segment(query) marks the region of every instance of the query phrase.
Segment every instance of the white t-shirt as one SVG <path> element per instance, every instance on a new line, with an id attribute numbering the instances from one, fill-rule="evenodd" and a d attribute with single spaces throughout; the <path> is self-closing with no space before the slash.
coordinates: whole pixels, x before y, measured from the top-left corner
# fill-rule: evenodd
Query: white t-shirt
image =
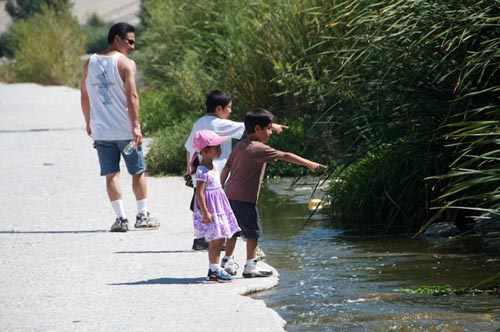
<path id="1" fill-rule="evenodd" d="M 87 78 L 85 82 L 89 96 L 90 106 L 90 124 L 92 132 L 92 138 L 95 140 L 127 140 L 132 139 L 133 135 L 132 129 L 128 114 L 127 100 L 125 94 L 124 83 L 118 71 L 118 59 L 125 55 L 117 53 L 110 56 L 97 55 L 97 54 L 92 55 L 89 61 Z"/>
<path id="2" fill-rule="evenodd" d="M 220 136 L 227 136 L 240 140 L 244 133 L 245 127 L 243 122 L 237 122 L 225 119 L 221 119 L 214 115 L 205 115 L 196 121 L 193 126 L 190 134 L 184 146 L 189 153 L 189 158 L 191 159 L 195 152 L 195 151 L 192 145 L 194 137 L 197 131 L 202 130 L 211 130 Z M 221 157 L 212 161 L 216 166 L 218 173 L 220 174 L 232 150 L 232 144 L 231 139 L 221 144 Z"/>

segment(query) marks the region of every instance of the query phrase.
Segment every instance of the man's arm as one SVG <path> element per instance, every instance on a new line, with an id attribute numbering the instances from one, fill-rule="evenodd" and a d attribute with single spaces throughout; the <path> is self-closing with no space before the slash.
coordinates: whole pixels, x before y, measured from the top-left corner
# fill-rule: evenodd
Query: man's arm
<path id="1" fill-rule="evenodd" d="M 123 78 L 129 118 L 131 125 L 133 133 L 133 138 L 137 147 L 142 144 L 142 133 L 140 128 L 139 111 L 139 97 L 136 86 L 136 66 L 134 61 L 126 57 L 121 57 L 118 62 L 119 68 L 122 67 Z"/>
<path id="2" fill-rule="evenodd" d="M 92 136 L 92 134 L 90 126 L 90 102 L 86 85 L 86 80 L 88 73 L 89 60 L 87 60 L 84 66 L 83 72 L 83 76 L 82 78 L 80 91 L 81 93 L 81 107 L 82 111 L 85 121 L 86 127 L 86 131 L 89 136 Z"/>

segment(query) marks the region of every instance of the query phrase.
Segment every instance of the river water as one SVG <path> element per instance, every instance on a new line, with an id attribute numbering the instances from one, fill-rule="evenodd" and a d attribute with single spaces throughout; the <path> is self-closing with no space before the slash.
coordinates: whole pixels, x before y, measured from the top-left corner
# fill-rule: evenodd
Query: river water
<path id="1" fill-rule="evenodd" d="M 491 252 L 480 246 L 456 244 L 445 248 L 437 248 L 421 240 L 413 240 L 406 237 L 366 238 L 347 236 L 333 227 L 325 217 L 318 214 L 304 226 L 310 212 L 307 207 L 314 184 L 311 180 L 292 186 L 290 178 L 277 181 L 270 181 L 260 194 L 259 209 L 265 234 L 259 243 L 267 255 L 266 262 L 276 267 L 280 274 L 280 284 L 272 290 L 252 295 L 256 298 L 262 299 L 287 321 L 287 331 L 292 332 L 340 331 L 344 332 L 359 331 L 442 332 L 475 331 L 500 331 L 500 297 L 492 295 L 435 296 L 431 295 L 414 295 L 398 290 L 402 288 L 414 289 L 426 285 L 451 285 L 455 288 L 470 286 L 499 272 L 500 264 L 498 252 Z"/>

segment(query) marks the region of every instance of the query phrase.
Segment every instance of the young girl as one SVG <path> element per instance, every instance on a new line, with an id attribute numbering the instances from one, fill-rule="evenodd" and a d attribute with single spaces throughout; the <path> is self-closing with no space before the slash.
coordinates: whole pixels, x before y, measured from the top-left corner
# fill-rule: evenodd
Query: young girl
<path id="1" fill-rule="evenodd" d="M 237 221 L 232 211 L 228 200 L 221 186 L 219 173 L 214 165 L 213 160 L 221 156 L 221 144 L 231 138 L 226 136 L 219 136 L 215 133 L 209 130 L 201 130 L 196 133 L 193 142 L 193 147 L 196 152 L 191 162 L 192 169 L 196 169 L 195 175 L 196 187 L 196 198 L 194 204 L 193 219 L 195 234 L 195 238 L 205 238 L 209 245 L 208 253 L 209 257 L 209 264 L 208 279 L 212 281 L 229 281 L 234 278 L 230 275 L 219 266 L 221 248 L 226 238 L 230 238 L 236 233 L 240 231 Z M 198 155 L 201 155 L 201 161 L 199 161 Z"/>

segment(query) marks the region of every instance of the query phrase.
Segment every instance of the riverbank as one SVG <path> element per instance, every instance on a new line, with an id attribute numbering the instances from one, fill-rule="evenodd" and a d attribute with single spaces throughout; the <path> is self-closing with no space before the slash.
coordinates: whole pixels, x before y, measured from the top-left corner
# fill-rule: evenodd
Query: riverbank
<path id="1" fill-rule="evenodd" d="M 279 278 L 243 279 L 240 272 L 235 282 L 224 284 L 206 283 L 207 253 L 191 251 L 192 237 L 191 213 L 187 208 L 192 192 L 179 177 L 148 178 L 149 203 L 152 213 L 161 220 L 162 226 L 156 231 L 133 230 L 124 234 L 107 232 L 114 218 L 106 196 L 104 179 L 98 176 L 99 167 L 91 139 L 86 136 L 79 104 L 79 91 L 64 87 L 45 87 L 34 84 L 0 84 L 0 158 L 1 162 L 0 211 L 0 266 L 0 326 L 5 331 L 199 331 L 224 326 L 239 331 L 284 331 L 284 321 L 263 302 L 241 295 L 275 287 Z M 135 215 L 135 204 L 130 187 L 130 176 L 122 174 L 125 206 L 129 216 Z M 238 242 L 236 256 L 242 268 L 244 261 L 244 243 Z"/>

